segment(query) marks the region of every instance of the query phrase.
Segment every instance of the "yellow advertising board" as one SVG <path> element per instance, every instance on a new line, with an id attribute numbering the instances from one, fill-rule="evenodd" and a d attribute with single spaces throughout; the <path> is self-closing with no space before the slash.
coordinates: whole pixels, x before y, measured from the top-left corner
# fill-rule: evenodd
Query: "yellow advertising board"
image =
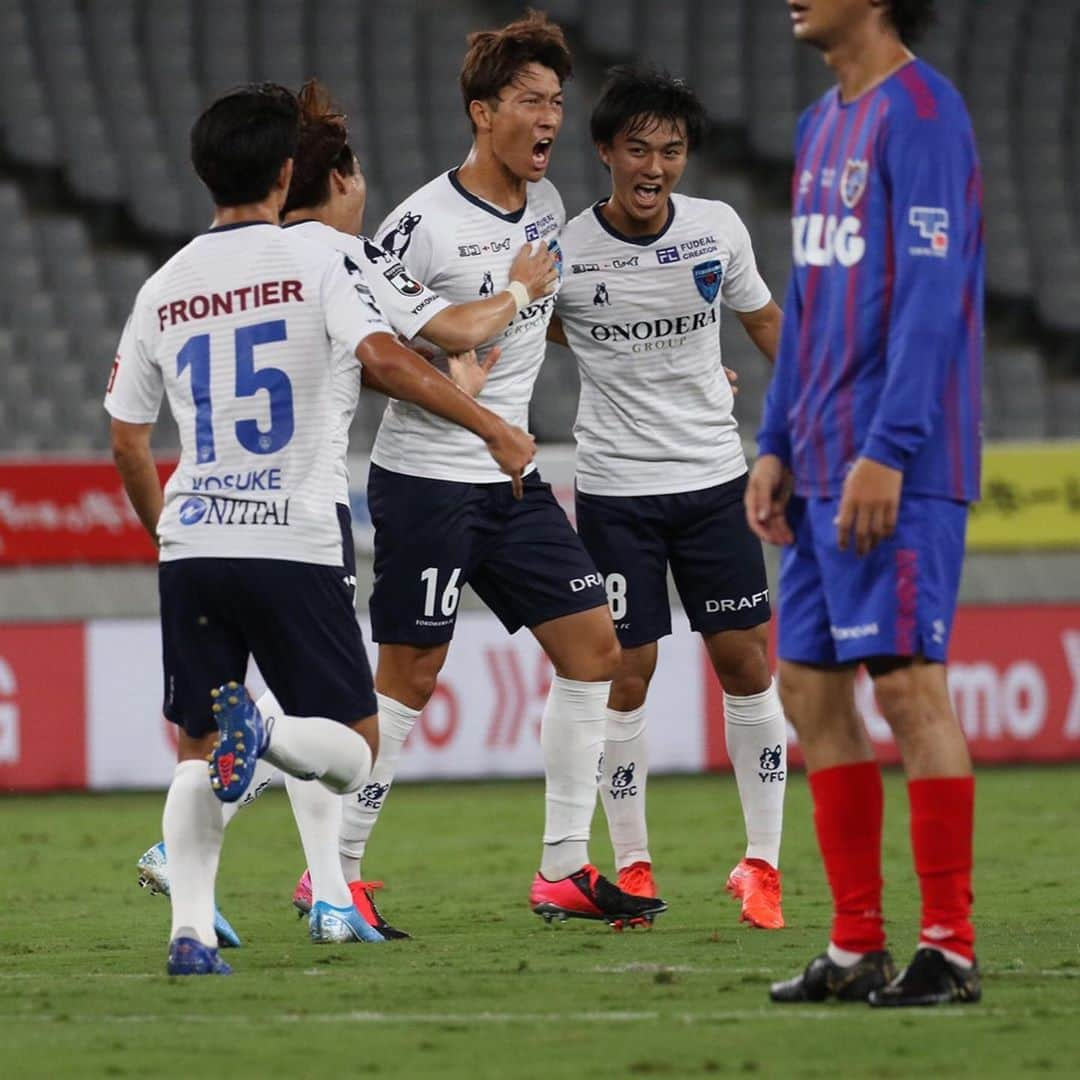
<path id="1" fill-rule="evenodd" d="M 1030 549 L 1080 549 L 1080 441 L 1001 443 L 987 445 L 983 451 L 982 500 L 972 508 L 968 533 L 968 550 L 995 551 Z"/>

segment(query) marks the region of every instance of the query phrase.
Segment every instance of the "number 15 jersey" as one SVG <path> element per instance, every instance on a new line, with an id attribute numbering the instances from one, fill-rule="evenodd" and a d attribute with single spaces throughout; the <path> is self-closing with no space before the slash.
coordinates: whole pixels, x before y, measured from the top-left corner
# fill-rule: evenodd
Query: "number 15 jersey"
<path id="1" fill-rule="evenodd" d="M 162 561 L 196 557 L 279 559 L 334 566 L 341 564 L 341 537 L 335 504 L 343 450 L 336 434 L 335 376 L 342 365 L 356 365 L 356 345 L 373 332 L 393 333 L 372 301 L 356 264 L 347 269 L 342 255 L 266 222 L 215 228 L 185 246 L 144 283 L 122 336 L 105 397 L 105 408 L 115 419 L 139 425 L 155 422 L 164 393 L 179 427 L 181 457 L 165 488 L 165 503 L 158 525 Z"/>

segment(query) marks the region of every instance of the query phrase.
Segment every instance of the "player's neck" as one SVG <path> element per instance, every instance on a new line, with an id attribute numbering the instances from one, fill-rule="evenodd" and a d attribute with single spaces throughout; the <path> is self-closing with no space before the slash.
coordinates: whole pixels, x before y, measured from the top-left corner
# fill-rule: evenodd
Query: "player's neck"
<path id="1" fill-rule="evenodd" d="M 825 62 L 836 75 L 842 102 L 849 103 L 881 83 L 914 58 L 912 53 L 894 34 L 882 32 L 879 26 L 871 24 L 865 30 L 859 29 L 825 53 Z"/>
<path id="2" fill-rule="evenodd" d="M 276 198 L 271 198 L 260 202 L 236 206 L 222 207 L 216 207 L 212 224 L 213 229 L 225 226 L 258 222 L 263 222 L 279 225 L 280 201 Z"/>
<path id="3" fill-rule="evenodd" d="M 514 174 L 489 151 L 474 144 L 467 158 L 457 171 L 457 181 L 472 194 L 505 212 L 512 213 L 520 209 L 525 205 L 527 193 L 526 181 Z"/>
<path id="4" fill-rule="evenodd" d="M 645 219 L 632 216 L 621 203 L 615 192 L 600 208 L 600 213 L 608 224 L 621 235 L 629 237 L 655 236 L 663 230 L 671 213 L 670 199 L 663 202 L 654 214 Z"/>

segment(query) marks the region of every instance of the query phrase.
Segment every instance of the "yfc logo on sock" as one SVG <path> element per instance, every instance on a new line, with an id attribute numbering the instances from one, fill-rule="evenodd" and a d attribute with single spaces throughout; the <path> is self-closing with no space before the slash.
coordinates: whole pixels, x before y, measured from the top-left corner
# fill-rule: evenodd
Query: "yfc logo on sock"
<path id="1" fill-rule="evenodd" d="M 625 766 L 619 766 L 612 775 L 609 793 L 612 799 L 621 799 L 637 796 L 638 790 L 634 782 L 635 761 Z"/>
<path id="2" fill-rule="evenodd" d="M 357 801 L 364 808 L 375 810 L 379 810 L 391 784 L 381 784 L 377 782 L 372 782 L 365 785 L 357 795 Z"/>
<path id="3" fill-rule="evenodd" d="M 762 783 L 783 782 L 786 775 L 785 771 L 781 768 L 783 756 L 783 747 L 778 743 L 775 747 L 764 747 L 759 758 L 759 777 Z"/>

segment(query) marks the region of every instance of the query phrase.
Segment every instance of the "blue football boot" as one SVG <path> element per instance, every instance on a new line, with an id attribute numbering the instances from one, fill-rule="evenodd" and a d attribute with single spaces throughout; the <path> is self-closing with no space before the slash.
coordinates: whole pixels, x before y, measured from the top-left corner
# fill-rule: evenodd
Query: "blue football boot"
<path id="1" fill-rule="evenodd" d="M 166 852 L 164 842 L 159 842 L 145 852 L 137 862 L 139 887 L 148 888 L 152 895 L 157 894 L 168 896 L 170 892 Z M 219 947 L 240 947 L 242 943 L 237 933 L 219 910 L 215 906 L 214 925 Z"/>
<path id="2" fill-rule="evenodd" d="M 233 803 L 242 798 L 249 786 L 258 760 L 265 748 L 267 741 L 265 725 L 262 717 L 246 689 L 234 680 L 211 691 L 213 702 L 212 711 L 219 730 L 218 740 L 209 757 L 209 769 L 213 791 L 219 800 L 226 803 Z"/>
<path id="3" fill-rule="evenodd" d="M 197 975 L 232 975 L 232 967 L 221 959 L 216 948 L 212 948 L 191 937 L 176 937 L 170 944 L 167 965 L 167 974 L 176 976 Z"/>
<path id="4" fill-rule="evenodd" d="M 309 916 L 309 929 L 312 942 L 317 943 L 385 942 L 385 938 L 380 932 L 366 922 L 354 906 L 344 907 L 334 907 L 323 901 L 316 901 L 311 909 Z"/>

